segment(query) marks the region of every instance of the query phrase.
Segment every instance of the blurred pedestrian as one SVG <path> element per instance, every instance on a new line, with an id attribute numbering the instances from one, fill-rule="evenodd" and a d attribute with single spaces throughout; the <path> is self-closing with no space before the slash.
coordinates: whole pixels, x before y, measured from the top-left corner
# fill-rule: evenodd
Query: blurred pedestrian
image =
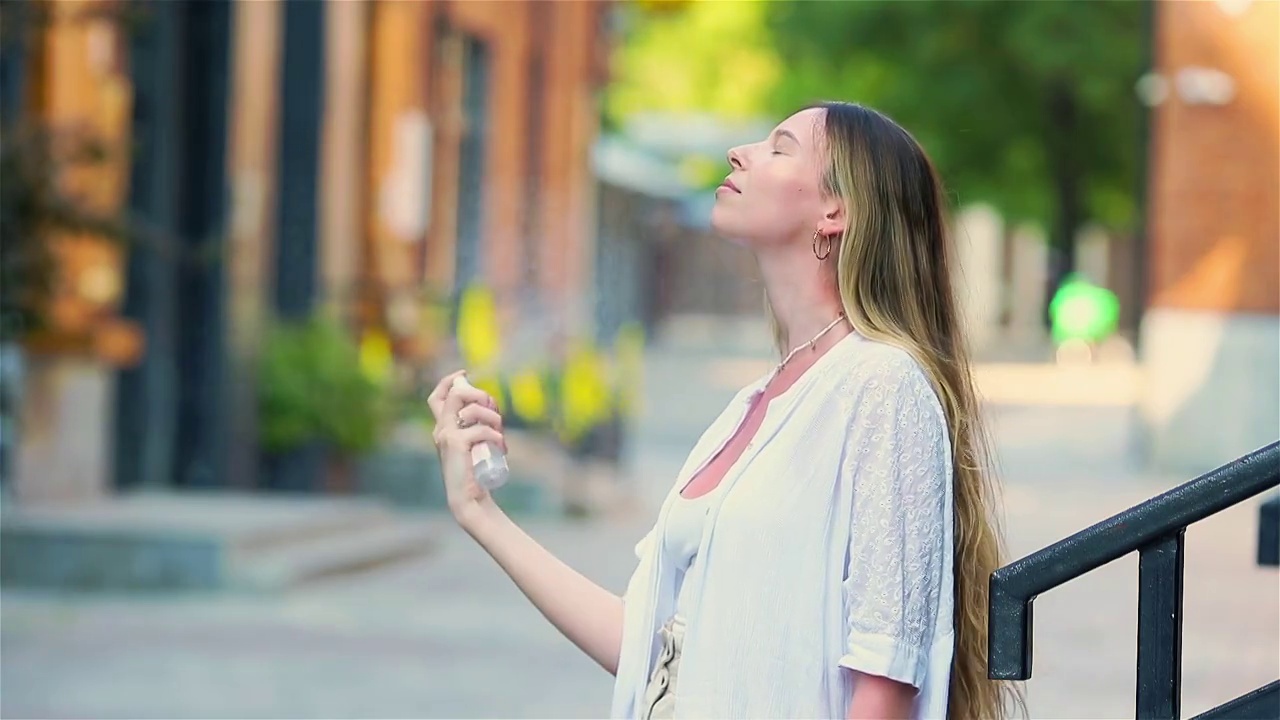
<path id="1" fill-rule="evenodd" d="M 650 531 L 636 547 L 639 563 L 622 598 L 567 567 L 518 528 L 472 479 L 470 450 L 479 441 L 501 442 L 502 420 L 483 391 L 450 390 L 454 375 L 444 378 L 430 397 L 450 507 L 459 524 L 482 545 L 556 628 L 616 677 L 612 715 L 631 718 L 689 717 L 998 718 L 1009 687 L 986 679 L 987 578 L 1001 561 L 987 446 L 956 306 L 943 189 L 928 157 L 912 137 L 885 116 L 856 104 L 826 103 L 795 113 L 759 142 L 729 151 L 730 172 L 718 189 L 711 220 L 718 234 L 753 251 L 759 263 L 782 362 L 742 390 L 696 444 Z"/>

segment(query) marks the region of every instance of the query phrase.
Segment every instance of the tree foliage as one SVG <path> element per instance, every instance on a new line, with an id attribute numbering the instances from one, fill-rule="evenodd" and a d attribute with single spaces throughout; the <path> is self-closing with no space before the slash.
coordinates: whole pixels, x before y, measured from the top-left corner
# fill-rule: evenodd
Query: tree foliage
<path id="1" fill-rule="evenodd" d="M 627 6 L 627 32 L 615 59 L 615 81 L 608 91 L 607 112 L 613 121 L 638 111 L 714 113 L 732 119 L 782 115 L 818 99 L 855 100 L 884 111 L 912 131 L 928 150 L 960 202 L 989 201 L 1009 217 L 1059 226 L 1094 220 L 1121 230 L 1134 222 L 1140 116 L 1133 88 L 1143 64 L 1144 2 L 1041 2 L 997 0 L 939 0 L 843 2 L 792 0 L 765 2 L 705 1 Z"/>
<path id="2" fill-rule="evenodd" d="M 62 238 L 87 235 L 114 242 L 129 241 L 144 230 L 122 211 L 100 207 L 67 181 L 70 176 L 104 166 L 129 148 L 114 147 L 89 128 L 87 123 L 51 123 L 34 112 L 22 113 L 20 91 L 26 80 L 19 76 L 35 58 L 36 38 L 57 23 L 68 25 L 106 21 L 130 31 L 143 16 L 131 3 L 89 3 L 77 5 L 42 0 L 0 3 L 0 63 L 7 65 L 0 74 L 5 84 L 3 101 L 20 107 L 5 106 L 0 131 L 0 240 L 3 244 L 3 261 L 0 265 L 0 344 L 22 339 L 30 333 L 47 329 L 49 305 L 61 280 L 53 246 Z"/>
<path id="3" fill-rule="evenodd" d="M 45 327 L 48 304 L 53 296 L 58 276 L 53 246 L 58 238 L 73 234 L 90 234 L 113 240 L 125 239 L 128 231 L 123 215 L 101 210 L 66 188 L 62 175 L 72 170 L 99 165 L 107 159 L 103 143 L 83 133 L 56 132 L 40 124 L 20 124 L 5 128 L 0 143 L 0 234 L 4 244 L 3 262 L 0 266 L 0 342 L 14 340 Z"/>
<path id="4" fill-rule="evenodd" d="M 647 3 L 622 6 L 625 37 L 613 57 L 614 80 L 606 90 L 606 117 L 615 122 L 637 112 L 690 113 L 712 113 L 730 120 L 755 119 L 768 109 L 768 100 L 784 78 L 767 28 L 768 2 L 729 2 Z"/>
<path id="5" fill-rule="evenodd" d="M 827 96 L 864 102 L 893 116 L 921 140 L 962 201 L 988 200 L 1010 216 L 1057 224 L 1064 210 L 1075 213 L 1074 225 L 1088 218 L 1119 228 L 1134 222 L 1140 113 L 1133 87 L 1143 69 L 1144 2 L 1019 2 L 984 0 L 925 0 L 914 2 L 790 2 L 772 3 L 769 21 L 776 47 L 790 70 L 774 96 L 780 108 Z M 1063 208 L 1064 182 L 1077 188 L 1079 209 Z"/>
<path id="6" fill-rule="evenodd" d="M 258 366 L 259 430 L 261 444 L 269 451 L 279 453 L 298 449 L 312 442 L 321 442 L 338 452 L 351 456 L 367 453 L 378 445 L 386 423 L 389 399 L 385 387 L 368 377 L 360 366 L 359 349 L 345 328 L 319 316 L 292 323 L 282 322 L 270 328 L 265 340 Z"/>

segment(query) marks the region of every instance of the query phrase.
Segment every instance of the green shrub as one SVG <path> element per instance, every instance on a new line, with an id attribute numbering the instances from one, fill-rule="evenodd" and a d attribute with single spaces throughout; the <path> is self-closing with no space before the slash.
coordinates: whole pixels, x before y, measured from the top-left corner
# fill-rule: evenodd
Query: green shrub
<path id="1" fill-rule="evenodd" d="M 360 366 L 358 347 L 345 330 L 337 324 L 321 319 L 311 319 L 300 323 L 282 323 L 271 328 L 265 340 L 258 373 L 260 442 L 269 452 L 284 452 L 319 440 L 344 455 L 361 455 L 377 446 L 386 423 L 388 404 L 385 389 L 364 374 Z"/>

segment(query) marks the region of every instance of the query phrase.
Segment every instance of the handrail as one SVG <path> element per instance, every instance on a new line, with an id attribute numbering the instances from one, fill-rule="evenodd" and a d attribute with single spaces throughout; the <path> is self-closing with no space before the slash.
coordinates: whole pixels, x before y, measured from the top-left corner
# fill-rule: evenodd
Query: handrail
<path id="1" fill-rule="evenodd" d="M 1277 680 L 1194 717 L 1192 720 L 1256 720 L 1260 718 L 1269 718 L 1280 717 L 1280 680 Z"/>
<path id="2" fill-rule="evenodd" d="M 999 569 L 992 576 L 992 588 L 999 586 L 1003 593 L 1029 599 L 1132 552 L 1158 539 L 1259 494 L 1280 484 L 1280 441 L 1266 446 L 1191 481 L 1119 513 L 1080 532 Z"/>
<path id="3" fill-rule="evenodd" d="M 988 674 L 992 679 L 1027 680 L 1032 674 L 1032 603 L 1036 596 L 1134 551 L 1139 551 L 1138 717 L 1178 717 L 1181 676 L 1181 627 L 1184 533 L 1189 525 L 1280 485 L 1280 442 L 1273 443 L 995 571 L 990 578 L 988 649 Z"/>

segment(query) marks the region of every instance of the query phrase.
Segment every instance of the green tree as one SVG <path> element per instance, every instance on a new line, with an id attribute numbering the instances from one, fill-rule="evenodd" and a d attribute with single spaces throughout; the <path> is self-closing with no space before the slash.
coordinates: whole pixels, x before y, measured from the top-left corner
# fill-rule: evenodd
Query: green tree
<path id="1" fill-rule="evenodd" d="M 1028 2 L 957 0 L 927 0 L 912 2 L 808 2 L 790 0 L 770 4 L 774 43 L 787 68 L 786 81 L 776 85 L 774 99 L 779 110 L 823 98 L 858 100 L 885 112 L 907 127 L 924 144 L 960 202 L 988 201 L 1010 218 L 1037 221 L 1049 228 L 1051 267 L 1045 302 L 1072 267 L 1075 232 L 1087 219 L 1124 231 L 1135 223 L 1141 113 L 1133 88 L 1144 67 L 1146 0 L 1135 2 Z"/>
<path id="2" fill-rule="evenodd" d="M 606 95 L 606 116 L 614 124 L 637 112 L 706 112 L 732 120 L 782 115 L 819 98 L 855 100 L 884 111 L 908 128 L 929 151 L 958 203 L 989 202 L 1011 220 L 1030 220 L 1048 228 L 1052 259 L 1044 304 L 1073 267 L 1074 236 L 1083 223 L 1094 220 L 1121 234 L 1136 223 L 1142 113 L 1132 88 L 1145 65 L 1147 0 L 1120 2 L 1032 2 L 1028 0 L 892 0 L 857 2 L 815 2 L 808 0 L 765 2 L 688 1 L 624 5 L 625 35 L 614 59 L 615 78 Z"/>
<path id="3" fill-rule="evenodd" d="M 613 125 L 638 112 L 686 113 L 703 112 L 716 114 L 728 120 L 753 120 L 769 109 L 768 102 L 783 76 L 767 27 L 768 2 L 657 2 L 650 1 L 623 5 L 624 38 L 613 55 L 613 80 L 605 91 L 605 118 Z"/>

